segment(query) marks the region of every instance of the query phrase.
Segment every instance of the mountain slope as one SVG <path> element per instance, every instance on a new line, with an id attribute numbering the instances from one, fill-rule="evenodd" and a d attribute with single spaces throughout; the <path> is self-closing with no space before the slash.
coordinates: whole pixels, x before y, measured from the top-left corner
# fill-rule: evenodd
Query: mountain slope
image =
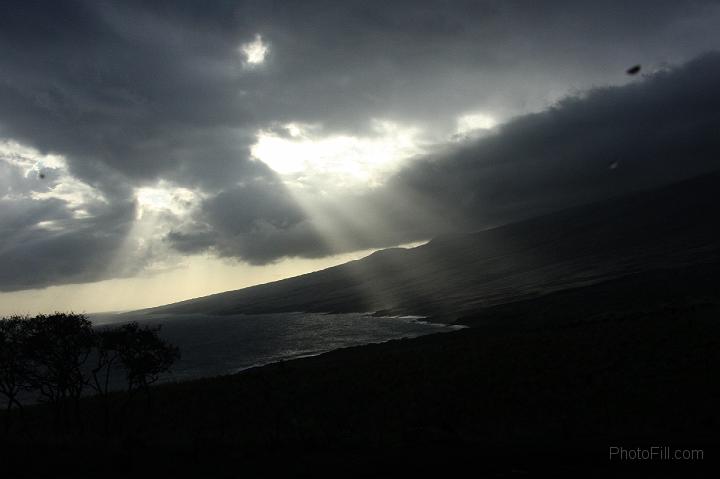
<path id="1" fill-rule="evenodd" d="M 321 271 L 275 282 L 150 309 L 147 313 L 210 313 L 221 314 L 299 311 L 390 311 L 427 315 L 445 321 L 452 321 L 470 311 L 642 272 L 720 261 L 720 224 L 713 214 L 720 209 L 720 173 L 714 173 L 653 190 L 574 208 L 476 233 L 440 237 L 422 246 L 410 249 L 395 248 L 377 252 L 365 258 Z"/>

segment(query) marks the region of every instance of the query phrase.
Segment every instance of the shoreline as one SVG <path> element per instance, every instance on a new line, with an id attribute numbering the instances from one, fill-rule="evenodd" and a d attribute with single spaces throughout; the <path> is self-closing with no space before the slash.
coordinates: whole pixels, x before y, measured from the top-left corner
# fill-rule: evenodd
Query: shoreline
<path id="1" fill-rule="evenodd" d="M 425 320 L 427 317 L 414 315 L 394 316 L 376 316 L 370 313 L 336 313 L 328 312 L 326 313 L 309 313 L 310 314 L 361 314 L 380 319 L 388 319 L 393 320 L 398 319 L 409 322 L 434 327 L 441 329 L 432 332 L 422 333 L 418 333 L 398 338 L 392 338 L 356 344 L 294 355 L 255 363 L 249 366 L 239 368 L 228 372 L 224 374 L 219 374 L 208 376 L 202 376 L 176 380 L 169 378 L 166 380 L 161 380 L 158 385 L 162 384 L 179 383 L 196 380 L 209 379 L 240 374 L 246 371 L 282 363 L 286 363 L 303 359 L 316 357 L 335 352 L 353 348 L 361 348 L 365 346 L 384 344 L 395 341 L 401 341 L 412 340 L 423 337 L 453 332 L 468 328 L 471 326 L 455 324 L 449 324 L 430 321 Z M 290 314 L 309 314 L 307 313 L 295 312 Z M 271 313 L 274 314 L 284 314 L 282 313 Z"/>
<path id="2" fill-rule="evenodd" d="M 462 329 L 467 326 L 429 321 L 425 315 L 380 315 L 375 312 L 338 313 L 332 312 L 312 313 L 290 312 L 286 313 L 259 313 L 228 315 L 205 315 L 194 313 L 184 314 L 180 313 L 134 317 L 126 315 L 90 317 L 95 327 L 102 328 L 117 326 L 132 321 L 138 321 L 142 324 L 161 325 L 174 343 L 189 352 L 186 360 L 181 360 L 169 374 L 164 374 L 157 384 L 175 383 L 235 374 L 247 370 L 272 364 L 321 355 L 335 350 L 371 344 L 377 344 L 401 338 L 412 338 Z M 238 353 L 236 357 L 229 351 L 216 356 L 218 367 L 208 367 L 208 363 L 197 355 L 205 348 L 199 344 L 208 341 L 225 351 L 242 350 L 246 347 L 245 341 L 252 341 L 257 331 L 265 328 L 264 321 L 268 320 L 280 326 L 279 334 L 283 327 L 315 328 L 314 324 L 318 316 L 322 317 L 321 321 L 329 321 L 319 331 L 328 328 L 328 335 L 340 327 L 340 341 L 322 340 L 323 333 L 315 340 L 301 332 L 297 337 L 298 344 L 293 341 L 294 335 L 289 336 L 290 341 L 281 341 L 276 345 L 263 335 L 258 338 L 267 342 L 268 347 L 251 347 L 257 354 Z M 219 325 L 226 324 L 233 341 L 227 341 L 216 334 L 203 336 L 201 340 L 195 339 L 194 334 L 203 330 L 205 324 L 212 325 L 216 319 L 222 321 Z M 218 325 L 210 329 L 218 331 Z M 336 328 L 331 324 L 340 324 Z M 342 322 L 333 323 L 336 319 Z"/>

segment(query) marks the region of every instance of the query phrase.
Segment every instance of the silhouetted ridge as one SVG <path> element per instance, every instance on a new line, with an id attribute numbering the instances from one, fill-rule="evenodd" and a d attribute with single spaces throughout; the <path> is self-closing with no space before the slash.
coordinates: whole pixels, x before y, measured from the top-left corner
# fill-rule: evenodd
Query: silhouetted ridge
<path id="1" fill-rule="evenodd" d="M 391 311 L 432 316 L 446 321 L 454 320 L 465 311 L 534 297 L 551 292 L 595 283 L 639 272 L 712 261 L 720 259 L 720 225 L 711 217 L 720 205 L 720 173 L 714 173 L 655 189 L 569 209 L 475 233 L 442 236 L 413 249 L 393 248 L 376 252 L 365 258 L 321 271 L 266 284 L 155 308 L 149 312 L 176 313 L 207 312 L 221 314 L 302 311 L 314 312 Z"/>

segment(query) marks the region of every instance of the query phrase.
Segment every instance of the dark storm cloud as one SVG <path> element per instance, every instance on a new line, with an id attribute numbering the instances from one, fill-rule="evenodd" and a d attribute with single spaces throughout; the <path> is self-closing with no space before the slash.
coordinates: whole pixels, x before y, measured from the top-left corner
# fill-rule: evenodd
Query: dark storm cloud
<path id="1" fill-rule="evenodd" d="M 259 26 L 274 47 L 273 62 L 263 86 L 274 93 L 265 105 L 278 117 L 322 122 L 329 128 L 345 128 L 354 132 L 372 117 L 389 118 L 443 130 L 462 111 L 482 109 L 501 116 L 537 109 L 573 88 L 584 89 L 592 85 L 623 81 L 625 68 L 641 59 L 653 67 L 693 57 L 700 50 L 720 48 L 720 35 L 715 27 L 720 11 L 712 2 L 641 1 L 637 2 L 556 1 L 552 2 L 509 1 L 477 2 L 386 2 L 380 7 L 373 2 L 291 2 L 261 15 Z"/>
<path id="2" fill-rule="evenodd" d="M 0 251 L 0 291 L 12 291 L 50 286 L 56 284 L 89 282 L 114 277 L 136 274 L 143 265 L 135 258 L 127 262 L 115 257 L 134 219 L 134 204 L 116 204 L 92 218 L 74 218 L 69 215 L 63 202 L 55 200 L 33 201 L 11 201 L 4 199 L 0 201 L 0 220 L 3 242 Z M 49 231 L 37 225 L 43 222 L 51 222 Z M 115 268 L 112 272 L 107 271 L 109 267 Z"/>
<path id="3" fill-rule="evenodd" d="M 681 179 L 720 168 L 720 91 L 716 86 L 720 80 L 720 52 L 706 55 L 678 68 L 653 75 L 644 81 L 620 87 L 601 88 L 565 99 L 546 111 L 521 117 L 502 126 L 496 134 L 437 154 L 417 162 L 388 182 L 388 189 L 427 197 L 436 208 L 444 205 L 445 218 L 455 218 L 455 226 L 465 229 L 503 222 Z"/>
<path id="4" fill-rule="evenodd" d="M 185 253 L 210 248 L 222 255 L 258 263 L 286 255 L 318 256 L 334 249 L 320 238 L 315 220 L 299 209 L 270 169 L 248 156 L 258 129 L 280 129 L 289 121 L 319 124 L 322 131 L 361 134 L 377 118 L 423 128 L 431 142 L 452 134 L 456 117 L 469 111 L 483 111 L 501 118 L 539 109 L 573 89 L 630 81 L 624 71 L 640 61 L 645 72 L 687 59 L 706 49 L 720 48 L 720 9 L 714 1 L 502 1 L 468 2 L 265 1 L 4 2 L 0 6 L 0 137 L 65 156 L 71 174 L 98 190 L 109 203 L 92 211 L 91 218 L 78 218 L 58 201 L 24 199 L 6 206 L 25 218 L 35 237 L 24 244 L 16 242 L 23 234 L 2 238 L 3 264 L 10 264 L 23 279 L 0 278 L 0 290 L 95 279 L 102 275 L 99 265 L 115 254 L 131 227 L 134 189 L 161 181 L 193 189 L 207 197 L 193 220 L 174 228 L 168 241 Z M 372 233 L 359 226 L 363 221 L 349 222 L 330 205 L 322 206 L 342 237 L 329 242 L 345 249 L 386 244 L 468 225 L 468 213 L 477 207 L 491 218 L 506 218 L 527 201 L 542 188 L 585 168 L 544 156 L 535 163 L 508 159 L 528 152 L 503 146 L 504 138 L 543 143 L 524 131 L 549 131 L 558 113 L 585 110 L 571 102 L 549 114 L 517 120 L 488 142 L 442 152 L 390 180 L 391 188 L 370 195 L 360 191 L 345 200 L 365 222 L 385 231 Z M 253 40 L 259 33 L 270 48 L 265 64 L 247 69 L 237 46 Z M 19 194 L 28 193 L 26 177 L 16 172 L 4 175 L 0 185 Z M 558 148 L 558 154 L 602 162 L 579 144 Z M 39 232 L 34 224 L 63 217 L 64 233 Z M 554 190 L 547 195 L 548 208 L 574 196 Z M 628 176 L 633 161 L 621 158 L 615 177 Z M 490 191 L 499 194 L 498 206 L 490 212 Z M 63 252 L 85 250 L 85 259 Z M 490 167 L 476 158 L 495 157 Z M 143 262 L 128 260 L 130 271 Z M 600 136 L 591 137 L 594 146 L 602 143 Z M 634 184 L 629 178 L 613 184 Z M 608 127 L 607 136 L 621 135 Z M 585 134 L 579 125 L 572 134 Z"/>
<path id="5" fill-rule="evenodd" d="M 67 155 L 74 173 L 94 183 L 103 184 L 105 168 L 122 173 L 130 181 L 139 182 L 185 174 L 182 180 L 193 184 L 219 181 L 221 169 L 225 178 L 246 175 L 246 169 L 257 170 L 259 165 L 247 163 L 247 145 L 251 139 L 240 128 L 250 116 L 240 99 L 240 65 L 233 38 L 223 37 L 222 32 L 195 31 L 157 13 L 110 4 L 72 2 L 60 8 L 55 1 L 46 5 L 24 2 L 16 5 L 5 4 L 0 27 L 3 74 L 0 84 L 1 133 L 16 140 Z M 195 163 L 213 164 L 200 175 Z"/>
<path id="6" fill-rule="evenodd" d="M 431 155 L 416 160 L 389 180 L 381 190 L 332 199 L 345 206 L 339 214 L 326 204 L 321 219 L 333 224 L 346 242 L 307 242 L 310 219 L 297 214 L 287 217 L 293 206 L 272 198 L 261 203 L 272 206 L 267 212 L 250 206 L 251 219 L 240 214 L 243 202 L 262 197 L 266 193 L 248 192 L 246 198 L 222 195 L 215 197 L 205 210 L 205 217 L 211 217 L 212 240 L 194 244 L 196 250 L 219 247 L 222 253 L 254 262 L 262 262 L 288 255 L 314 256 L 355 249 L 385 246 L 427 238 L 447 232 L 474 230 L 663 184 L 720 169 L 720 91 L 716 86 L 720 80 L 720 52 L 706 55 L 678 68 L 655 74 L 643 81 L 620 87 L 601 88 L 566 98 L 546 111 L 520 117 L 504 125 L 495 133 L 481 139 L 439 148 Z M 264 218 L 275 218 L 270 236 L 255 234 L 263 230 L 242 229 Z M 185 243 L 186 250 L 194 250 L 189 243 Z"/>
<path id="7" fill-rule="evenodd" d="M 641 60 L 653 64 L 684 59 L 700 50 L 720 46 L 716 25 L 720 11 L 712 2 L 603 2 L 559 1 L 546 3 L 509 1 L 470 2 L 260 2 L 150 2 L 4 2 L 0 19 L 0 54 L 3 62 L 0 101 L 2 135 L 69 156 L 74 173 L 101 184 L 105 174 L 98 163 L 118 171 L 136 183 L 166 177 L 191 184 L 219 186 L 249 174 L 271 175 L 261 164 L 247 162 L 247 149 L 257 128 L 291 120 L 322 123 L 327 129 L 354 129 L 368 125 L 371 118 L 384 118 L 442 127 L 465 109 L 483 108 L 501 115 L 538 107 L 571 88 L 583 88 L 597 82 L 620 81 L 627 65 Z M 254 38 L 260 32 L 271 49 L 266 65 L 256 70 L 244 70 L 238 45 Z"/>
<path id="8" fill-rule="evenodd" d="M 261 264 L 273 261 L 284 256 L 318 257 L 328 254 L 329 250 L 309 219 L 282 185 L 256 179 L 236 186 L 208 199 L 196 216 L 196 220 L 180 229 L 171 232 L 166 238 L 177 249 L 183 252 L 194 252 L 211 249 L 220 256 L 240 258 L 252 264 Z"/>

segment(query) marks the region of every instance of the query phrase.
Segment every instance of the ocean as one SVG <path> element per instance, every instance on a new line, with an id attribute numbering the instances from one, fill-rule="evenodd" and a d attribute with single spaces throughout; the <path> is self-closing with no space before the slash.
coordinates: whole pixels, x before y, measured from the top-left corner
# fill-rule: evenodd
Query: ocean
<path id="1" fill-rule="evenodd" d="M 278 313 L 274 314 L 228 315 L 221 316 L 196 314 L 178 315 L 142 315 L 135 317 L 128 315 L 88 315 L 97 327 L 136 320 L 141 324 L 160 325 L 162 337 L 180 348 L 181 358 L 173 367 L 171 372 L 161 378 L 162 382 L 177 381 L 235 373 L 253 367 L 280 361 L 315 355 L 340 348 L 387 341 L 392 339 L 411 338 L 433 333 L 446 332 L 462 327 L 425 322 L 422 317 L 375 317 L 368 313 L 330 314 L 308 313 Z"/>

